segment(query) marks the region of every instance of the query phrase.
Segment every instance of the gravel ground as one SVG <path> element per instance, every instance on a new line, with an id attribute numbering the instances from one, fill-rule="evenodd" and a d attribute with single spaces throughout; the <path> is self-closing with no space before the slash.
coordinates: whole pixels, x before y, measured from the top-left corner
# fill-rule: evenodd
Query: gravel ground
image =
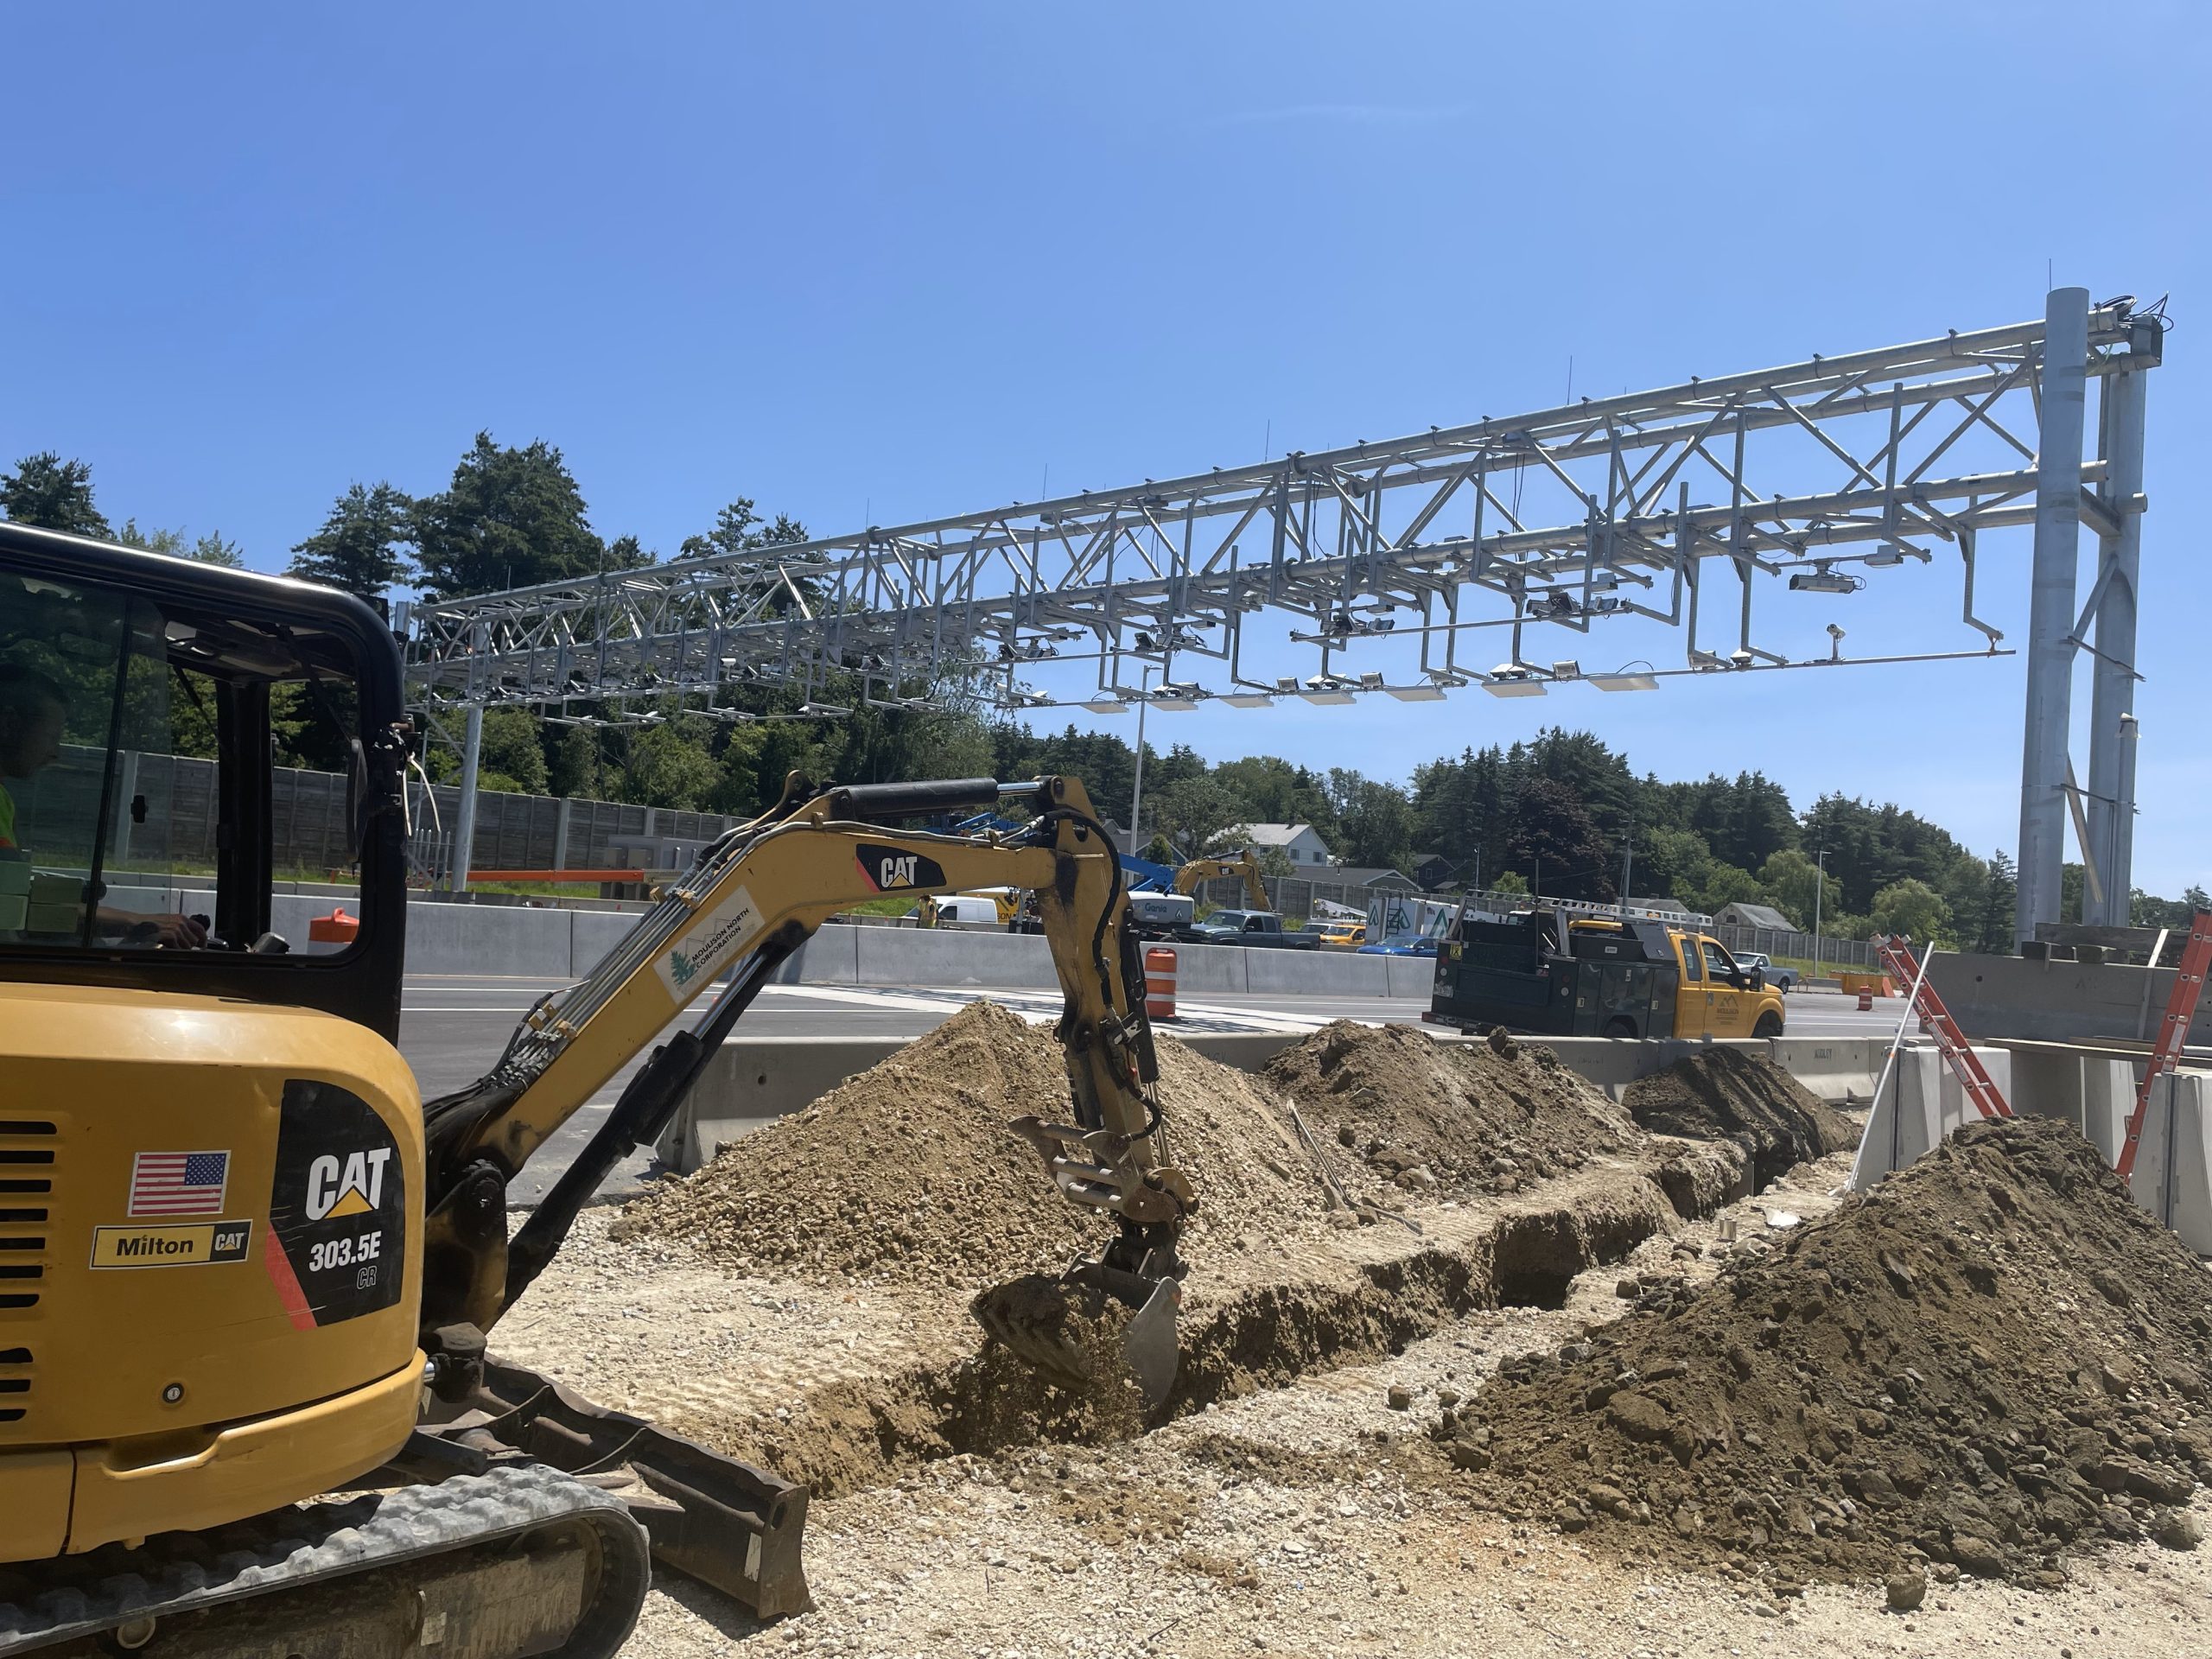
<path id="1" fill-rule="evenodd" d="M 2047 1593 L 1976 1580 L 1933 1585 L 1917 1612 L 1887 1612 L 1883 1586 L 1819 1586 L 1773 1602 L 1746 1580 L 1656 1574 L 1622 1567 L 1545 1526 L 1519 1525 L 1484 1508 L 1480 1478 L 1453 1471 L 1427 1436 L 1441 1409 L 1510 1357 L 1565 1342 L 1621 1310 L 1618 1282 L 1643 1271 L 1710 1276 L 1726 1252 L 1764 1249 L 1775 1220 L 1826 1213 L 1848 1155 L 1826 1160 L 1713 1217 L 1646 1241 L 1627 1262 L 1581 1274 L 1563 1310 L 1509 1309 L 1461 1318 L 1386 1361 L 1325 1371 L 1185 1417 L 1135 1442 L 944 1459 L 844 1497 L 814 1502 L 806 1561 L 819 1611 L 764 1627 L 728 1600 L 672 1574 L 663 1576 L 626 1654 L 686 1659 L 713 1655 L 1212 1656 L 1258 1654 L 1697 1656 L 1876 1654 L 2180 1656 L 2212 1649 L 2212 1548 L 2179 1554 L 2145 1543 L 2069 1557 L 2067 1588 Z M 670 1249 L 652 1261 L 604 1239 L 604 1217 L 592 1217 L 516 1325 L 533 1357 L 605 1398 L 684 1426 L 680 1374 L 714 1379 L 710 1392 L 758 1400 L 765 1390 L 869 1371 L 961 1338 L 904 1298 L 733 1280 Z M 655 1384 L 616 1401 L 607 1384 L 650 1351 Z M 2201 1497 L 2195 1511 L 2212 1531 L 2212 1505 Z"/>

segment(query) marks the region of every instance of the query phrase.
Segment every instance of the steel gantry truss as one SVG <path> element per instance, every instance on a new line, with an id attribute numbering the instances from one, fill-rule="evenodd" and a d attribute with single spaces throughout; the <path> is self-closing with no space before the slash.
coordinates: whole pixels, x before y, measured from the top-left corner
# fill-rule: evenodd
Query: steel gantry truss
<path id="1" fill-rule="evenodd" d="M 1006 708 L 1263 706 L 1282 697 L 1341 702 L 1367 693 L 1432 701 L 1462 685 L 1515 696 L 1578 678 L 1607 690 L 1645 689 L 1664 676 L 1800 666 L 1755 627 L 1753 596 L 1763 587 L 1847 593 L 1897 567 L 1956 559 L 1962 648 L 1911 656 L 1997 655 L 2002 634 L 1975 613 L 1976 538 L 1982 531 L 2034 524 L 2037 545 L 2021 855 L 2023 928 L 2055 917 L 2067 787 L 2063 697 L 2075 649 L 2096 654 L 2099 721 L 2092 740 L 2089 844 L 2125 910 L 2126 823 L 2132 817 L 2132 717 L 2133 607 L 2140 489 L 2141 374 L 2159 361 L 2161 318 L 2057 289 L 2045 319 L 1466 423 L 1397 438 L 950 518 L 413 607 L 408 627 L 410 676 L 429 711 L 518 702 L 593 721 L 681 706 L 721 719 L 811 718 L 976 695 Z M 1679 663 L 1583 661 L 1605 628 L 1637 617 L 1681 631 Z M 2088 607 L 2075 620 L 2071 552 L 2085 524 L 2107 550 Z M 2082 458 L 2083 387 L 2090 377 L 2107 381 L 2099 455 Z M 1313 673 L 1281 675 L 1281 635 L 1253 633 L 1268 613 L 1312 658 Z M 1548 626 L 1592 641 L 1560 653 L 1533 649 L 1529 632 Z M 1502 632 L 1503 658 L 1472 644 L 1484 629 Z M 1898 659 L 1841 655 L 1840 632 L 1821 663 Z"/>

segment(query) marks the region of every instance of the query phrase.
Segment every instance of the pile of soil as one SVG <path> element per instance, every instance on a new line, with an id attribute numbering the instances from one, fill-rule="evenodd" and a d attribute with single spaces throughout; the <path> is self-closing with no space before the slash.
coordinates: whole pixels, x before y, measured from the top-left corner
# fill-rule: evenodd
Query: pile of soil
<path id="1" fill-rule="evenodd" d="M 1027 1270 L 1057 1271 L 1110 1236 L 1110 1222 L 1060 1196 L 1036 1149 L 1006 1127 L 1018 1116 L 1069 1122 L 1068 1083 L 1061 1050 L 1052 1033 L 989 1001 L 976 1001 L 933 1032 L 808 1107 L 730 1145 L 692 1177 L 654 1189 L 628 1207 L 613 1236 L 677 1239 L 741 1270 L 794 1270 L 962 1288 L 988 1285 Z M 1160 1039 L 1164 1156 L 1188 1176 L 1199 1199 L 1185 1254 L 1199 1260 L 1207 1240 L 1281 1239 L 1325 1225 L 1325 1194 L 1304 1155 L 1249 1077 Z"/>
<path id="2" fill-rule="evenodd" d="M 1310 1133 L 1338 1155 L 1332 1162 L 1341 1179 L 1347 1163 L 1356 1171 L 1345 1185 L 1362 1197 L 1395 1186 L 1398 1199 L 1475 1188 L 1506 1192 L 1581 1166 L 1594 1154 L 1616 1152 L 1640 1139 L 1629 1118 L 1605 1094 L 1562 1064 L 1552 1050 L 1498 1035 L 1490 1044 L 1440 1042 L 1412 1025 L 1374 1027 L 1341 1020 L 1320 1028 L 1276 1056 L 1262 1073 L 1268 1087 L 1294 1102 Z"/>
<path id="3" fill-rule="evenodd" d="M 1718 1046 L 1680 1061 L 1629 1086 L 1623 1103 L 1637 1125 L 1654 1133 L 1696 1139 L 1735 1139 L 1751 1154 L 1756 1186 L 1763 1188 L 1795 1165 L 1853 1147 L 1859 1137 L 1848 1121 L 1770 1060 L 1736 1049 Z"/>
<path id="4" fill-rule="evenodd" d="M 2056 1120 L 2022 1118 L 1970 1125 L 1932 1154 L 1765 1255 L 1741 1258 L 1702 1293 L 1676 1287 L 1581 1343 L 1508 1364 L 1466 1408 L 1447 1413 L 1438 1436 L 1511 1514 L 1542 1516 L 1627 1556 L 1802 1580 L 1878 1577 L 1928 1561 L 2056 1586 L 2058 1551 L 2103 1537 L 2195 1545 L 2186 1505 L 2196 1480 L 2212 1478 L 2212 1417 L 2205 1416 L 2212 1344 L 2206 1270 L 2170 1232 L 2139 1208 L 2089 1145 Z"/>

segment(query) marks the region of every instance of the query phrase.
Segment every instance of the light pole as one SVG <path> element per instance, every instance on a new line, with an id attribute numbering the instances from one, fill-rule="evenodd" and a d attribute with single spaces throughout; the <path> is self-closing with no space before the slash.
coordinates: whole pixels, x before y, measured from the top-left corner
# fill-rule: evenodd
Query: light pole
<path id="1" fill-rule="evenodd" d="M 1824 866 L 1826 850 L 1824 847 L 1816 850 L 1816 881 L 1814 931 L 1813 970 L 1810 978 L 1818 979 L 1821 966 L 1821 912 L 1825 882 Z"/>
<path id="2" fill-rule="evenodd" d="M 1145 746 L 1144 739 L 1145 718 L 1148 700 L 1141 695 L 1138 700 L 1139 715 L 1136 730 L 1135 776 L 1130 823 L 1130 856 L 1141 856 L 1139 830 L 1142 791 Z M 1151 676 L 1157 671 L 1155 665 L 1147 664 L 1141 671 L 1140 691 L 1147 690 Z"/>

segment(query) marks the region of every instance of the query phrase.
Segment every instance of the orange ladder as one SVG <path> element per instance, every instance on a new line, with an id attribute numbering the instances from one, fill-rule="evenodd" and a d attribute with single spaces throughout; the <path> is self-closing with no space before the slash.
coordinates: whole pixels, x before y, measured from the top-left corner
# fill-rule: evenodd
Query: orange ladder
<path id="1" fill-rule="evenodd" d="M 2196 912 L 2190 934 L 2182 953 L 2175 985 L 2139 1088 L 2136 1105 L 2126 1128 L 2125 1141 L 2114 1170 L 2124 1180 L 2132 1175 L 2156 1079 L 2176 1068 L 2204 988 L 2208 967 L 2212 967 L 2212 912 Z"/>
<path id="2" fill-rule="evenodd" d="M 1984 1118 L 2012 1116 L 2009 1106 L 1934 988 L 1925 979 L 1909 947 L 1902 939 L 1877 936 L 1873 945 L 1884 970 L 1908 987 L 1923 1029 L 1934 1038 L 1943 1058 L 1973 1104 Z"/>

